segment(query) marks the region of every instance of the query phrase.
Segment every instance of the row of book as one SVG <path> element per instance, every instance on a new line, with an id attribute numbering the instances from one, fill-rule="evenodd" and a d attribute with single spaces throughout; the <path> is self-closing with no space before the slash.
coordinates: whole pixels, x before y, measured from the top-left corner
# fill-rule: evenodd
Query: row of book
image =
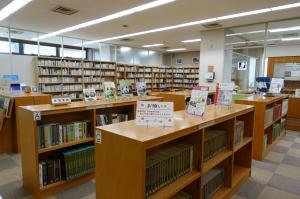
<path id="1" fill-rule="evenodd" d="M 234 140 L 234 146 L 236 146 L 240 145 L 243 140 L 244 132 L 244 121 L 242 121 L 236 120 L 235 125 Z"/>
<path id="2" fill-rule="evenodd" d="M 223 151 L 228 148 L 228 140 L 227 131 L 221 130 L 209 130 L 205 132 L 204 141 L 204 162 L 206 162 L 214 157 L 219 153 Z"/>
<path id="3" fill-rule="evenodd" d="M 278 122 L 274 124 L 273 127 L 272 137 L 272 141 L 274 141 L 278 138 L 276 137 L 279 137 L 281 133 L 281 122 Z"/>
<path id="4" fill-rule="evenodd" d="M 39 175 L 40 187 L 42 188 L 48 185 L 64 180 L 71 180 L 78 177 L 85 175 L 89 173 L 94 172 L 95 168 L 95 146 L 81 146 L 76 148 L 63 150 L 54 155 L 50 155 L 47 159 L 42 159 L 39 163 Z"/>
<path id="5" fill-rule="evenodd" d="M 57 85 L 42 85 L 42 91 L 45 92 L 62 91 L 81 91 L 83 88 L 82 84 L 76 84 L 68 85 L 61 84 Z"/>
<path id="6" fill-rule="evenodd" d="M 110 124 L 117 123 L 121 122 L 128 121 L 129 117 L 128 114 L 118 114 L 114 113 L 116 114 L 100 114 L 96 115 L 96 124 L 97 126 L 101 126 Z"/>
<path id="7" fill-rule="evenodd" d="M 156 192 L 163 187 L 173 182 L 180 177 L 192 171 L 194 166 L 194 149 L 193 145 L 183 144 L 178 144 L 173 146 L 167 147 L 152 153 L 147 156 L 146 165 L 146 197 L 148 197 L 152 194 Z"/>
<path id="8" fill-rule="evenodd" d="M 39 125 L 38 128 L 39 144 L 39 148 L 45 148 L 73 141 L 76 141 L 84 138 L 91 137 L 91 122 L 89 121 L 76 121 L 78 122 L 74 122 L 66 124 L 60 124 L 56 123 L 43 125 Z"/>
<path id="9" fill-rule="evenodd" d="M 216 167 L 212 169 L 209 172 L 204 175 L 204 182 L 203 193 L 203 197 L 204 199 L 208 199 L 221 188 L 224 184 L 224 170 L 221 168 Z"/>
<path id="10" fill-rule="evenodd" d="M 264 124 L 267 125 L 265 124 L 269 124 L 273 121 L 274 113 L 274 108 L 272 107 L 270 107 L 266 109 L 265 113 L 265 117 Z"/>
<path id="11" fill-rule="evenodd" d="M 278 120 L 276 119 L 280 118 L 281 114 L 281 104 L 280 103 L 276 103 L 275 105 L 274 103 L 274 120 Z"/>

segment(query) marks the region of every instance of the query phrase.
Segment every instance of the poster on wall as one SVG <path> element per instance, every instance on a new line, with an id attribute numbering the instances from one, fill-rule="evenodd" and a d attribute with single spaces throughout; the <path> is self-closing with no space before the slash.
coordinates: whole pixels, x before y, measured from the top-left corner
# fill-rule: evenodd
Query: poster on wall
<path id="1" fill-rule="evenodd" d="M 174 106 L 173 102 L 167 102 L 147 101 L 138 101 L 137 103 L 136 116 L 136 125 L 153 126 L 173 126 L 174 124 L 173 111 L 174 113 Z"/>
<path id="2" fill-rule="evenodd" d="M 203 116 L 205 109 L 206 106 L 209 89 L 209 87 L 207 86 L 195 86 L 197 87 L 193 87 L 191 98 L 188 105 L 188 110 L 187 110 L 189 114 L 197 115 L 199 116 Z"/>
<path id="3" fill-rule="evenodd" d="M 239 71 L 243 71 L 247 70 L 247 62 L 245 61 L 240 61 L 236 64 L 238 64 L 237 67 Z"/>
<path id="4" fill-rule="evenodd" d="M 104 95 L 106 99 L 115 99 L 115 86 L 114 82 L 103 82 L 104 91 Z"/>
<path id="5" fill-rule="evenodd" d="M 192 60 L 193 65 L 194 64 L 198 64 L 199 62 L 199 57 L 193 57 Z"/>
<path id="6" fill-rule="evenodd" d="M 183 58 L 177 58 L 176 60 L 176 64 L 183 64 Z"/>
<path id="7" fill-rule="evenodd" d="M 216 88 L 215 101 L 215 105 L 221 105 L 230 106 L 232 102 L 232 98 L 234 87 L 234 83 L 217 83 Z"/>

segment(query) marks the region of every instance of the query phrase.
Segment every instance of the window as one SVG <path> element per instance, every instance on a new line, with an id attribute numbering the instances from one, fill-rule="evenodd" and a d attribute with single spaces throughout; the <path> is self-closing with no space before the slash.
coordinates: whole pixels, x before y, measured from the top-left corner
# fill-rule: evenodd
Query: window
<path id="1" fill-rule="evenodd" d="M 24 54 L 31 55 L 38 55 L 38 47 L 37 45 L 29 44 L 25 44 L 23 45 L 24 53 Z"/>
<path id="2" fill-rule="evenodd" d="M 0 41 L 0 53 L 9 53 L 9 42 L 7 41 Z"/>
<path id="3" fill-rule="evenodd" d="M 40 55 L 47 56 L 57 56 L 56 51 L 56 47 L 46 46 L 44 46 L 40 45 L 39 47 Z"/>
<path id="4" fill-rule="evenodd" d="M 63 52 L 62 54 L 62 50 L 60 47 L 60 54 L 64 56 L 62 57 L 78 58 L 84 58 L 84 59 L 86 58 L 86 54 L 84 50 L 84 54 L 83 56 L 82 50 L 77 49 L 63 48 Z"/>

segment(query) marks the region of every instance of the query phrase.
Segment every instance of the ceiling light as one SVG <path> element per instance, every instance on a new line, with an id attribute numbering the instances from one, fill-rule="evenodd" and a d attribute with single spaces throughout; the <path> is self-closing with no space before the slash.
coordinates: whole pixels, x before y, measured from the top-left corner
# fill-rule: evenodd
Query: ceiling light
<path id="1" fill-rule="evenodd" d="M 0 11 L 0 21 L 6 18 L 23 7 L 32 1 L 33 0 L 14 0 L 2 9 Z"/>
<path id="2" fill-rule="evenodd" d="M 227 37 L 236 36 L 238 36 L 248 34 L 249 34 L 264 33 L 266 31 L 264 30 L 259 30 L 255 31 L 245 32 L 236 33 L 226 34 Z"/>
<path id="3" fill-rule="evenodd" d="M 179 51 L 183 51 L 187 49 L 185 48 L 178 48 L 174 49 L 169 49 L 166 51 L 170 52 Z"/>
<path id="4" fill-rule="evenodd" d="M 39 39 L 43 39 L 48 38 L 53 36 L 62 34 L 68 32 L 83 28 L 97 24 L 104 22 L 109 21 L 126 16 L 149 9 L 163 5 L 169 3 L 176 1 L 174 0 L 157 0 L 149 3 L 144 4 L 127 10 L 122 11 L 103 17 L 89 21 L 73 26 L 56 31 L 39 37 Z M 33 40 L 37 40 L 37 38 L 36 38 Z"/>
<path id="5" fill-rule="evenodd" d="M 263 9 L 251 11 L 240 13 L 213 18 L 190 22 L 181 24 L 175 25 L 159 28 L 143 31 L 124 35 L 117 36 L 86 42 L 85 43 L 85 44 L 89 44 L 93 43 L 110 41 L 128 37 L 138 36 L 152 33 L 176 29 L 179 28 L 191 26 L 203 24 L 212 22 L 224 20 L 241 17 L 252 15 L 255 15 L 263 13 L 292 8 L 299 7 L 300 7 L 300 3 L 298 4 L 289 4 L 277 7 Z M 280 7 L 282 9 L 277 9 Z"/>
<path id="6" fill-rule="evenodd" d="M 158 44 L 154 44 L 144 45 L 142 47 L 146 48 L 150 47 L 154 47 L 163 46 L 165 44 L 160 44 L 162 43 Z"/>
<path id="7" fill-rule="evenodd" d="M 295 26 L 295 27 L 281 28 L 274 29 L 270 29 L 269 32 L 273 33 L 276 32 L 282 32 L 291 31 L 300 30 L 300 26 Z"/>
<path id="8" fill-rule="evenodd" d="M 300 40 L 300 37 L 293 37 L 289 38 L 282 38 L 281 41 L 289 41 Z"/>
<path id="9" fill-rule="evenodd" d="M 122 46 L 124 47 L 120 47 L 120 52 L 124 52 L 122 53 L 126 52 L 131 51 L 131 48 L 130 47 L 126 47 Z"/>
<path id="10" fill-rule="evenodd" d="M 181 42 L 186 43 L 199 42 L 202 40 L 199 38 L 197 39 L 193 39 L 181 41 Z"/>

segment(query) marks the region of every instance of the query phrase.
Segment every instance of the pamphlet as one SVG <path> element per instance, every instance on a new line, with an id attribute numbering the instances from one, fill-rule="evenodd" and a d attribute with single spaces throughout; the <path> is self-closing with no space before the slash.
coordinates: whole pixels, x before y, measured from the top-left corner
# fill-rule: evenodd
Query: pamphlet
<path id="1" fill-rule="evenodd" d="M 136 82 L 137 95 L 140 96 L 146 96 L 147 94 L 147 87 L 146 82 Z"/>
<path id="2" fill-rule="evenodd" d="M 195 86 L 197 87 L 193 87 L 191 98 L 188 105 L 188 110 L 187 110 L 189 114 L 197 115 L 199 116 L 203 116 L 207 102 L 208 93 L 209 91 L 209 87 L 207 86 Z"/>
<path id="3" fill-rule="evenodd" d="M 281 91 L 284 85 L 284 79 L 282 78 L 272 78 L 270 87 L 269 92 L 272 93 L 281 93 Z"/>
<path id="4" fill-rule="evenodd" d="M 232 98 L 234 86 L 234 83 L 217 83 L 216 89 L 215 100 L 215 105 L 221 105 L 230 106 L 232 102 Z"/>
<path id="5" fill-rule="evenodd" d="M 114 82 L 103 82 L 104 90 L 104 95 L 106 99 L 115 99 L 115 86 Z"/>
<path id="6" fill-rule="evenodd" d="M 174 124 L 173 114 L 174 110 L 174 106 L 173 102 L 167 102 L 147 101 L 138 101 L 137 103 L 136 116 L 136 125 L 155 126 L 173 126 Z"/>

